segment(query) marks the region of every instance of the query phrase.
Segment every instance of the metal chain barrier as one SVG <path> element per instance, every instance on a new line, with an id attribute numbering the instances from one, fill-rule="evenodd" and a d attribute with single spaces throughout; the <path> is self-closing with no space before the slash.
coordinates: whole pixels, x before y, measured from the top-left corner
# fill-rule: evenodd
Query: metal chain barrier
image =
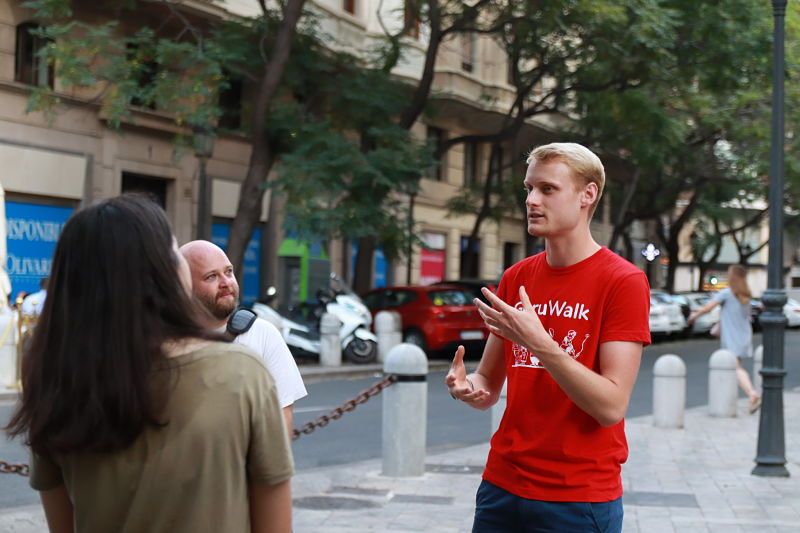
<path id="1" fill-rule="evenodd" d="M 396 382 L 396 376 L 392 375 L 387 375 L 383 379 L 331 411 L 315 420 L 308 422 L 298 429 L 293 429 L 292 440 L 298 439 L 302 435 L 311 434 L 317 429 L 328 425 L 331 421 L 340 419 L 345 413 L 352 412 L 357 406 L 365 403 L 391 385 Z M 0 460 L 0 474 L 17 474 L 23 476 L 29 476 L 29 465 L 25 464 L 13 464 Z"/>
<path id="2" fill-rule="evenodd" d="M 25 477 L 29 476 L 29 465 L 25 464 L 16 464 L 8 463 L 4 461 L 0 460 L 0 473 L 7 474 L 17 474 Z"/>
<path id="3" fill-rule="evenodd" d="M 386 388 L 396 382 L 396 376 L 392 375 L 387 375 L 386 377 L 369 388 L 361 392 L 352 399 L 347 401 L 327 414 L 321 416 L 315 420 L 309 422 L 300 427 L 293 430 L 292 436 L 292 440 L 296 440 L 302 435 L 307 435 L 312 433 L 318 428 L 328 425 L 331 421 L 340 419 L 345 413 L 353 411 L 357 406 L 365 403 L 371 398 L 379 394 Z"/>

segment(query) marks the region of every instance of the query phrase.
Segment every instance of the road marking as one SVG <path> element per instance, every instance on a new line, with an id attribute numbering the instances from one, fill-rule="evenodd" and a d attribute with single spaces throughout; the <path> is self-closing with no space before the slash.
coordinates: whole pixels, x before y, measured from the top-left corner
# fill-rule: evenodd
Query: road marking
<path id="1" fill-rule="evenodd" d="M 329 411 L 333 409 L 333 406 L 312 406 L 308 407 L 293 408 L 293 413 L 303 413 L 321 411 Z"/>

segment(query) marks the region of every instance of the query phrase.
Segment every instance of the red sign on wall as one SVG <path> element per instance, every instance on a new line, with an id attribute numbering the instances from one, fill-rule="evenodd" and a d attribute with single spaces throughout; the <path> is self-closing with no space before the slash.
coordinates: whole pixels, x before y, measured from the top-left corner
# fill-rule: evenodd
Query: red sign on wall
<path id="1" fill-rule="evenodd" d="M 421 253 L 420 276 L 420 284 L 426 285 L 438 282 L 443 280 L 445 276 L 445 250 L 435 250 L 422 248 Z"/>

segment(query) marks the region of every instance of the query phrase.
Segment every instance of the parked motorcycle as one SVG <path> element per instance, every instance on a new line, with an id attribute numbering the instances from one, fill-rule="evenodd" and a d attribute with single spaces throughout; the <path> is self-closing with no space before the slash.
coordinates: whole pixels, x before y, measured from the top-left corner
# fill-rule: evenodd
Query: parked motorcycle
<path id="1" fill-rule="evenodd" d="M 268 304 L 277 296 L 277 291 L 273 286 L 268 289 L 263 299 L 253 304 L 252 309 L 258 316 L 270 322 L 278 328 L 292 353 L 297 356 L 320 356 L 320 321 L 323 314 L 327 312 L 337 317 L 342 325 L 339 331 L 343 357 L 349 361 L 361 364 L 374 362 L 377 357 L 377 337 L 369 330 L 372 319 L 369 310 L 347 284 L 332 272 L 328 289 L 320 289 L 317 293 L 317 302 L 310 304 L 302 304 L 286 313 L 282 314 Z"/>

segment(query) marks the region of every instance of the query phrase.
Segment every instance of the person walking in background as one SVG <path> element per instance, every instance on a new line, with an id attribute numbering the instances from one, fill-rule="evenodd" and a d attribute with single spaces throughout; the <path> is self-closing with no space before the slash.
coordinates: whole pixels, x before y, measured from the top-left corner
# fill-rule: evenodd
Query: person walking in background
<path id="1" fill-rule="evenodd" d="M 752 357 L 752 328 L 750 314 L 750 302 L 752 294 L 746 279 L 746 270 L 744 266 L 736 264 L 729 267 L 728 272 L 728 279 L 729 287 L 717 292 L 709 302 L 692 313 L 687 320 L 690 325 L 700 316 L 709 312 L 717 306 L 721 306 L 719 327 L 721 348 L 732 352 L 737 358 L 737 377 L 738 383 L 749 399 L 749 410 L 751 414 L 757 411 L 761 404 L 761 397 L 753 385 L 748 373 L 741 365 L 741 359 Z"/>
<path id="2" fill-rule="evenodd" d="M 248 348 L 221 341 L 222 335 L 206 329 L 191 296 L 191 275 L 162 209 L 144 196 L 122 195 L 78 211 L 67 221 L 57 244 L 50 277 L 50 290 L 23 365 L 21 402 L 5 430 L 12 436 L 23 436 L 32 451 L 30 483 L 40 494 L 51 532 L 245 533 L 249 532 L 291 532 L 291 479 L 294 464 L 273 381 L 260 359 Z"/>
<path id="3" fill-rule="evenodd" d="M 205 324 L 210 329 L 224 331 L 228 320 L 239 305 L 239 287 L 231 262 L 223 250 L 213 243 L 202 240 L 195 240 L 184 245 L 179 249 L 188 262 L 192 276 L 192 289 L 194 294 L 208 312 Z M 293 403 L 308 395 L 296 363 L 279 331 L 271 323 L 257 317 L 247 331 L 235 337 L 233 342 L 246 346 L 255 352 L 261 357 L 276 383 L 280 405 L 283 411 L 287 429 L 290 433 L 293 429 Z"/>
<path id="4" fill-rule="evenodd" d="M 605 175 L 601 160 L 587 148 L 573 143 L 555 143 L 536 148 L 530 155 L 525 180 L 528 233 L 545 239 L 545 252 L 524 259 L 505 271 L 496 295 L 486 288 L 481 289 L 491 305 L 475 300 L 490 333 L 477 371 L 467 376 L 463 361 L 464 347 L 459 347 L 445 381 L 452 396 L 477 409 L 486 409 L 496 402 L 506 377 L 508 381 L 507 408 L 493 438 L 482 482 L 477 493 L 473 532 L 621 532 L 623 516 L 621 466 L 629 456 L 623 421 L 639 368 L 643 346 L 649 344 L 649 286 L 644 272 L 592 239 L 590 222 L 603 190 Z"/>
<path id="5" fill-rule="evenodd" d="M 21 306 L 21 313 L 28 316 L 34 316 L 38 317 L 42 312 L 47 295 L 48 277 L 43 277 L 39 281 L 40 290 L 31 294 L 26 295 L 23 300 Z"/>

